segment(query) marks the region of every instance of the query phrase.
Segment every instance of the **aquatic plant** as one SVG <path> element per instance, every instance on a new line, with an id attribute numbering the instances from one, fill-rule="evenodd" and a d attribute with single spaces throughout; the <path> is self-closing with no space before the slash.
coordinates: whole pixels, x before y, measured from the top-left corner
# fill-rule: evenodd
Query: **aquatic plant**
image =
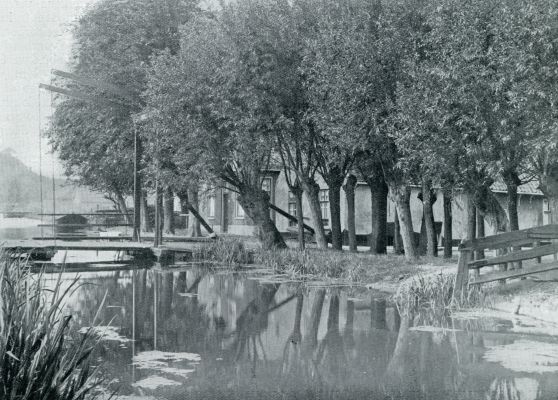
<path id="1" fill-rule="evenodd" d="M 245 243 L 241 238 L 227 237 L 220 237 L 210 242 L 202 243 L 193 253 L 193 260 L 215 262 L 233 266 L 241 264 L 247 264 L 253 262 L 253 256 L 251 251 L 247 249 Z"/>
<path id="2" fill-rule="evenodd" d="M 468 290 L 465 296 L 460 299 L 455 299 L 453 295 L 455 279 L 455 273 L 425 273 L 412 276 L 401 283 L 398 290 L 394 296 L 394 300 L 401 314 L 413 316 L 419 316 L 424 320 L 430 322 L 441 321 L 444 317 L 448 315 L 451 309 L 456 309 L 476 306 L 482 304 L 485 294 L 479 287 L 471 286 Z"/>
<path id="3" fill-rule="evenodd" d="M 77 280 L 63 287 L 60 277 L 52 288 L 43 287 L 41 274 L 33 275 L 28 271 L 27 262 L 0 253 L 0 293 L 2 300 L 0 311 L 0 398 L 8 400 L 82 400 L 95 398 L 93 391 L 100 382 L 96 377 L 96 369 L 90 365 L 89 359 L 96 342 L 87 333 L 79 336 L 70 332 L 72 316 L 64 315 L 63 308 L 65 299 L 77 285 Z"/>

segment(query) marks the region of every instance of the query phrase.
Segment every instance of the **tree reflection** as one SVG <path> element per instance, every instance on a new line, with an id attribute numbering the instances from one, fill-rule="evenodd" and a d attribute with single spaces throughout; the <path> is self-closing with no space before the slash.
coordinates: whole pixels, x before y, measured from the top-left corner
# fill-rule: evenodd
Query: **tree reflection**
<path id="1" fill-rule="evenodd" d="M 327 332 L 324 338 L 319 344 L 316 356 L 316 363 L 320 365 L 323 361 L 327 366 L 326 370 L 331 374 L 337 376 L 346 363 L 346 357 L 344 351 L 343 341 L 339 329 L 339 306 L 340 304 L 339 297 L 337 294 L 331 296 L 329 306 L 327 325 Z"/>
<path id="2" fill-rule="evenodd" d="M 280 286 L 279 284 L 270 284 L 268 285 L 262 285 L 259 293 L 245 308 L 236 320 L 236 331 L 234 335 L 235 338 L 233 347 L 235 351 L 234 361 L 238 362 L 244 357 L 248 357 L 252 363 L 252 372 L 255 376 L 255 365 L 259 357 L 257 346 L 260 345 L 261 355 L 265 359 L 265 351 L 261 343 L 261 333 L 267 329 L 269 313 L 275 296 Z"/>
<path id="3" fill-rule="evenodd" d="M 301 291 L 299 290 L 296 296 L 296 304 L 293 328 L 292 332 L 288 337 L 283 350 L 282 370 L 283 374 L 288 373 L 298 373 L 301 355 L 301 345 L 302 339 L 301 324 L 303 303 L 304 297 Z"/>

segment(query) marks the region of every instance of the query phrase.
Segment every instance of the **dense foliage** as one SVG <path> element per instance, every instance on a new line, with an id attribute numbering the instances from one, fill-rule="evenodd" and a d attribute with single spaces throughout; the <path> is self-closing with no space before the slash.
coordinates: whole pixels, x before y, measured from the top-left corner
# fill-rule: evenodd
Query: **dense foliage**
<path id="1" fill-rule="evenodd" d="M 370 184 L 374 208 L 372 251 L 385 252 L 385 217 L 387 191 L 396 205 L 406 256 L 416 256 L 409 202 L 410 184 L 423 186 L 424 215 L 432 215 L 432 187 L 441 187 L 448 196 L 459 191 L 469 199 L 469 213 L 479 212 L 496 230 L 517 229 L 517 187 L 527 180 L 537 177 L 555 215 L 558 211 L 558 162 L 555 155 L 556 131 L 558 8 L 551 0 L 466 0 L 389 1 L 239 0 L 209 12 L 184 1 L 102 2 L 85 15 L 78 25 L 75 70 L 128 88 L 118 104 L 106 108 L 71 99 L 60 103 L 51 135 L 67 167 L 67 173 L 109 191 L 115 185 L 126 193 L 128 178 L 104 171 L 126 170 L 132 115 L 142 115 L 141 131 L 148 152 L 145 171 L 155 174 L 176 192 L 196 183 L 224 184 L 237 193 L 242 207 L 259 228 L 265 247 L 285 246 L 269 216 L 269 199 L 260 186 L 263 175 L 273 164 L 281 164 L 290 177 L 291 190 L 303 189 L 308 199 L 319 246 L 327 246 L 321 223 L 316 178 L 318 173 L 329 187 L 333 247 L 341 248 L 340 193 L 348 175 L 357 174 Z M 505 182 L 509 195 L 507 214 L 488 189 L 496 181 Z M 432 222 L 426 217 L 431 252 L 436 248 Z M 88 138 L 78 145 L 77 137 L 85 131 Z M 127 95 L 140 100 L 131 105 Z"/>

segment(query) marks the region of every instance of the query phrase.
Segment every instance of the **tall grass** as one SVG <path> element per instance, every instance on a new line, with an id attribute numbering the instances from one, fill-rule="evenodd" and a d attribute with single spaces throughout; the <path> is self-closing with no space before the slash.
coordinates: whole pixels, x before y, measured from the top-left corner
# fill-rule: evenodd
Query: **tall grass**
<path id="1" fill-rule="evenodd" d="M 423 323 L 429 323 L 443 320 L 444 317 L 447 317 L 452 309 L 456 309 L 477 306 L 483 304 L 485 297 L 485 292 L 481 289 L 475 286 L 470 287 L 461 299 L 457 299 L 453 296 L 455 280 L 455 273 L 432 273 L 426 274 L 422 273 L 414 276 L 406 280 L 401 283 L 398 290 L 394 296 L 394 300 L 401 314 L 413 316 L 420 316 Z"/>
<path id="2" fill-rule="evenodd" d="M 77 287 L 77 281 L 73 281 L 68 287 L 62 288 L 61 275 L 53 287 L 46 289 L 42 283 L 41 275 L 33 275 L 27 271 L 26 262 L 0 254 L 0 293 L 2 300 L 0 311 L 0 398 L 8 400 L 82 400 L 94 398 L 93 389 L 100 383 L 95 374 L 96 369 L 91 367 L 89 360 L 95 342 L 89 334 L 74 336 L 70 333 L 71 317 L 63 314 L 64 302 L 71 291 Z"/>
<path id="3" fill-rule="evenodd" d="M 356 253 L 327 250 L 308 249 L 301 251 L 294 249 L 286 249 L 282 250 L 261 250 L 255 253 L 254 262 L 264 267 L 272 269 L 276 272 L 288 274 L 292 276 L 306 275 L 325 278 L 341 279 L 355 283 L 367 283 L 376 282 L 388 278 L 396 278 L 402 274 L 414 273 L 417 269 L 416 265 L 407 263 L 399 255 L 375 255 L 368 253 Z"/>
<path id="4" fill-rule="evenodd" d="M 204 243 L 195 250 L 193 254 L 193 259 L 203 261 L 214 262 L 229 265 L 247 264 L 253 262 L 253 253 L 246 248 L 243 240 L 239 238 L 227 237 L 219 238 L 210 242 Z"/>

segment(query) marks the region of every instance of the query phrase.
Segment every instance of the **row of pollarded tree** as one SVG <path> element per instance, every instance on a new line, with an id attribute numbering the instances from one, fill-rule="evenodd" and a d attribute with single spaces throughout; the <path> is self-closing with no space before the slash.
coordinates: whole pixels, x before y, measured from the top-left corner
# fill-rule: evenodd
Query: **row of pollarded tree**
<path id="1" fill-rule="evenodd" d="M 157 180 L 167 192 L 182 193 L 202 182 L 224 182 L 239 193 L 239 200 L 246 213 L 259 227 L 261 241 L 266 248 L 286 246 L 269 215 L 269 198 L 261 187 L 261 177 L 271 163 L 280 162 L 289 177 L 289 188 L 298 200 L 307 195 L 319 247 L 327 246 L 321 218 L 317 174 L 326 181 L 329 191 L 333 248 L 341 250 L 340 195 L 343 184 L 350 193 L 354 179 L 347 176 L 357 170 L 373 189 L 374 216 L 384 214 L 388 195 L 396 205 L 406 257 L 413 260 L 417 255 L 412 236 L 409 202 L 410 184 L 422 184 L 430 254 L 436 250 L 430 196 L 432 185 L 440 185 L 449 198 L 457 188 L 468 193 L 471 227 L 475 208 L 496 230 L 517 229 L 517 190 L 522 176 L 537 177 L 554 214 L 558 216 L 558 163 L 555 157 L 558 72 L 554 66 L 557 54 L 558 10 L 549 0 L 473 0 L 465 3 L 455 0 L 397 1 L 331 0 L 240 0 L 211 11 L 203 10 L 192 0 L 138 1 L 131 3 L 103 0 L 90 9 L 76 25 L 73 71 L 125 87 L 142 101 L 104 107 L 74 98 L 59 100 L 49 135 L 69 174 L 99 189 L 130 193 L 130 181 L 122 172 L 131 170 L 132 130 L 139 130 L 144 146 L 143 171 L 148 189 Z M 505 181 L 509 196 L 508 218 L 488 189 L 497 178 Z"/>

